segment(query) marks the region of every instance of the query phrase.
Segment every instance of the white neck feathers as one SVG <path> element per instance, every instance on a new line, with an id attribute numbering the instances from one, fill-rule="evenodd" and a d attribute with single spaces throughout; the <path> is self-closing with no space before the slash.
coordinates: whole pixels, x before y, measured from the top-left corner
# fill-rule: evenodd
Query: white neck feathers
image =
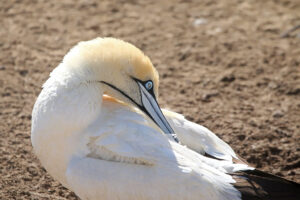
<path id="1" fill-rule="evenodd" d="M 56 175 L 56 178 L 65 185 L 65 170 L 71 156 L 76 151 L 75 146 L 72 141 L 76 137 L 85 137 L 77 134 L 94 121 L 99 114 L 101 109 L 103 91 L 100 84 L 87 82 L 72 74 L 65 70 L 63 66 L 59 66 L 52 72 L 51 76 L 46 82 L 34 106 L 32 117 L 32 129 L 31 140 L 36 153 L 47 170 L 52 174 Z M 57 163 L 52 163 L 53 160 L 57 160 Z M 77 140 L 81 142 L 85 140 Z"/>

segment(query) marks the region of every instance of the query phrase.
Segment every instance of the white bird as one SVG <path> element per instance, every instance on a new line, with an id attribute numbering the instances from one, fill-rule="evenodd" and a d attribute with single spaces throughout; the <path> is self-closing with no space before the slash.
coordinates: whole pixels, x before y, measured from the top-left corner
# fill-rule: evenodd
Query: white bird
<path id="1" fill-rule="evenodd" d="M 270 175 L 270 181 L 258 182 L 268 175 L 249 166 L 239 159 L 231 147 L 206 128 L 189 121 L 179 114 L 166 110 L 161 110 L 157 102 L 159 81 L 157 72 L 149 58 L 142 53 L 138 48 L 126 42 L 111 38 L 97 38 L 91 41 L 81 42 L 69 51 L 61 63 L 55 68 L 46 82 L 34 106 L 32 114 L 32 129 L 31 138 L 33 147 L 36 154 L 45 168 L 52 176 L 66 187 L 73 191 L 82 199 L 133 200 L 176 199 L 205 200 L 228 200 L 251 199 L 273 197 L 270 190 L 265 190 L 265 185 L 273 183 L 286 185 L 293 190 L 300 187 L 295 183 Z M 249 180 L 254 180 L 253 184 L 248 184 Z M 287 199 L 293 199 L 288 196 L 283 196 Z"/>

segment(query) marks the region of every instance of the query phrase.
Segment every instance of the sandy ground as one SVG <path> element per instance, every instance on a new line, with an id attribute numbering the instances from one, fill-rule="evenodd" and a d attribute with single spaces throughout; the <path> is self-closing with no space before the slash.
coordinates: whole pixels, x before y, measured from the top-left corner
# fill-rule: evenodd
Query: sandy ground
<path id="1" fill-rule="evenodd" d="M 300 23 L 300 0 L 251 0 L 247 1 L 231 0 L 171 1 L 167 0 L 157 1 L 92 1 L 88 0 L 74 1 L 57 1 L 1 0 L 0 5 L 0 159 L 0 199 L 76 199 L 76 196 L 51 178 L 42 167 L 32 151 L 30 136 L 31 111 L 42 84 L 70 47 L 79 41 L 101 36 L 113 36 L 132 42 L 149 56 L 161 75 L 160 100 L 161 105 L 183 114 L 189 119 L 206 126 L 231 145 L 237 153 L 258 168 L 299 182 L 300 178 L 300 30 L 296 30 L 287 37 L 279 38 L 282 33 Z"/>

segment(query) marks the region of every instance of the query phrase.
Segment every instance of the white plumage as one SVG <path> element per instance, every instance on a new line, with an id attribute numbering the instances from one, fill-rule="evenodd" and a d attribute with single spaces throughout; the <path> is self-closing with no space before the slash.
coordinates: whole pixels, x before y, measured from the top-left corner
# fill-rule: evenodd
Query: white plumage
<path id="1" fill-rule="evenodd" d="M 118 51 L 126 51 L 126 46 L 130 44 L 114 39 L 105 39 L 99 38 L 88 42 L 79 44 L 65 57 L 63 62 L 52 72 L 35 104 L 32 116 L 32 144 L 37 155 L 48 172 L 65 186 L 76 193 L 81 199 L 106 199 L 110 200 L 119 199 L 170 199 L 237 200 L 242 198 L 239 191 L 233 187 L 234 180 L 228 173 L 252 168 L 244 164 L 234 164 L 231 158 L 237 158 L 233 150 L 213 133 L 204 127 L 188 121 L 181 115 L 167 110 L 163 110 L 164 115 L 175 132 L 181 143 L 177 143 L 160 129 L 147 115 L 119 93 L 104 84 L 99 84 L 100 80 L 112 81 L 116 87 L 121 84 L 118 88 L 125 88 L 121 91 L 126 91 L 126 81 L 119 80 L 125 73 L 134 73 L 136 67 L 140 67 L 131 53 L 128 60 L 123 56 L 120 62 L 116 56 L 111 64 L 101 51 L 103 47 L 113 55 L 123 55 Z M 134 97 L 137 91 L 133 83 L 127 83 L 132 86 L 126 93 L 134 100 L 141 97 Z M 114 68 L 115 63 L 136 66 L 129 69 L 125 68 Z M 148 79 L 149 72 L 145 68 L 145 74 L 138 75 L 134 78 L 140 78 L 144 81 Z M 155 70 L 149 77 L 158 88 Z M 223 160 L 218 160 L 205 157 L 204 153 Z M 118 99 L 113 99 L 104 95 L 106 93 Z M 97 60 L 102 55 L 101 62 Z M 116 50 L 117 45 L 122 46 Z M 141 53 L 141 59 L 145 59 Z M 116 70 L 108 72 L 104 70 Z M 153 92 L 157 94 L 157 89 Z M 121 71 L 119 75 L 117 70 Z"/>

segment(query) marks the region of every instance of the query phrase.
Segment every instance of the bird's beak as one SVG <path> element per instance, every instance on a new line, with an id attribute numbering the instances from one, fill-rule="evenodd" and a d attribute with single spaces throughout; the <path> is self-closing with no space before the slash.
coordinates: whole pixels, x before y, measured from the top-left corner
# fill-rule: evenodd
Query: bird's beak
<path id="1" fill-rule="evenodd" d="M 144 85 L 137 81 L 138 84 L 140 89 L 141 94 L 142 106 L 139 107 L 156 123 L 165 134 L 169 134 L 174 135 L 174 131 L 173 130 L 164 116 L 154 96 L 155 95 L 150 94 L 146 88 L 145 89 Z"/>

